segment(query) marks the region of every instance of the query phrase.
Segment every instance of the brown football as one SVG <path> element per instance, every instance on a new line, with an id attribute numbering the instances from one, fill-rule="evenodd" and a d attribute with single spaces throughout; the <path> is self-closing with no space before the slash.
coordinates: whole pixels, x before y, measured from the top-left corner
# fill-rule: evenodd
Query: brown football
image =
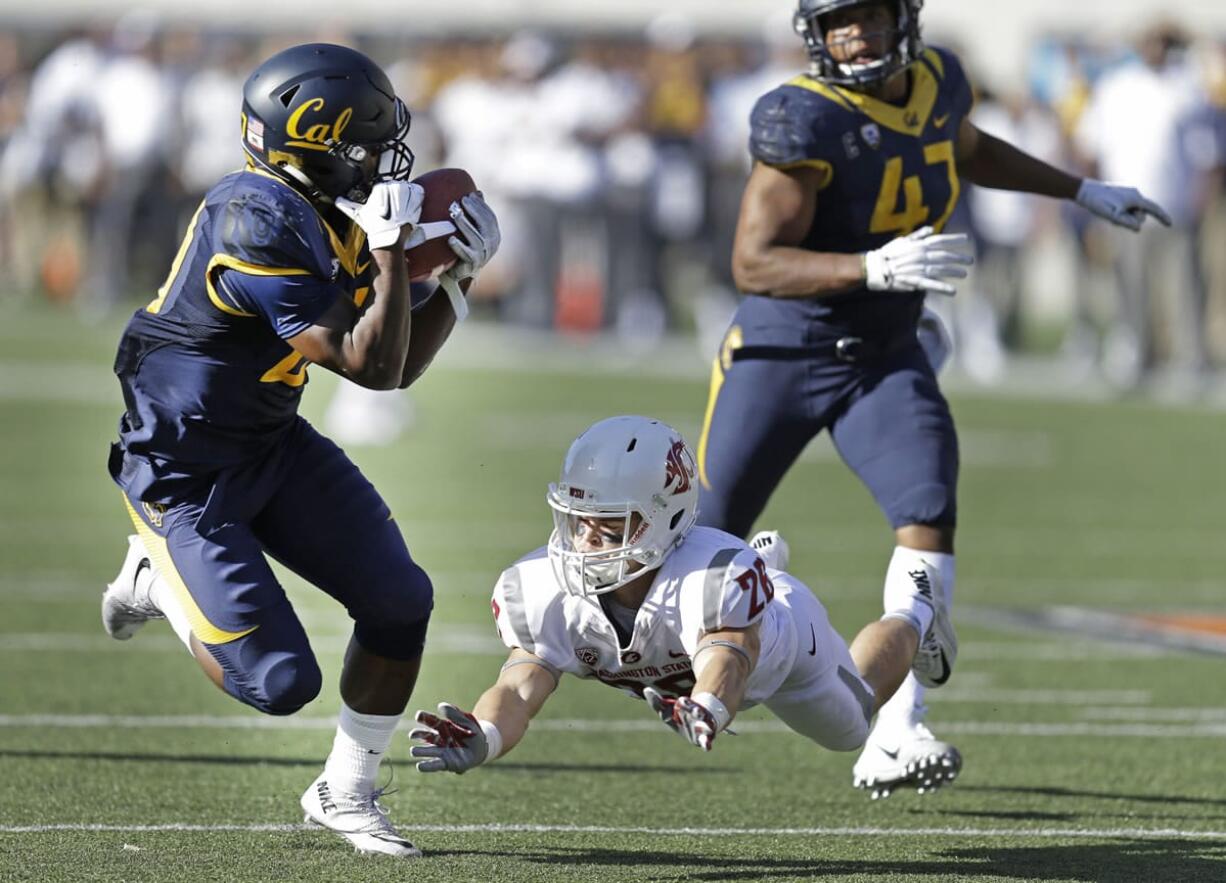
<path id="1" fill-rule="evenodd" d="M 478 189 L 468 172 L 457 168 L 442 168 L 421 175 L 412 181 L 423 187 L 424 197 L 419 223 L 425 223 L 451 220 L 449 210 L 452 203 Z M 453 266 L 459 258 L 447 243 L 450 233 L 427 241 L 405 252 L 411 281 L 420 282 L 436 276 Z"/>

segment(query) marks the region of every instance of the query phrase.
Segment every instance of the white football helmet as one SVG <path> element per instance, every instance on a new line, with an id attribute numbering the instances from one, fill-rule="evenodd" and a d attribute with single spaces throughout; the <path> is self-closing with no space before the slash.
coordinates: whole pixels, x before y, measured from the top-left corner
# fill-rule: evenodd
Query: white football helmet
<path id="1" fill-rule="evenodd" d="M 559 583 L 571 594 L 590 597 L 615 590 L 641 574 L 642 570 L 658 567 L 692 527 L 696 519 L 698 497 L 696 461 L 683 436 L 666 424 L 640 416 L 620 416 L 597 422 L 574 441 L 565 458 L 559 481 L 549 486 L 547 500 L 554 513 L 555 528 L 549 540 L 548 553 Z M 577 547 L 577 533 L 582 519 L 609 519 L 622 518 L 622 545 L 595 551 L 580 551 Z M 634 523 L 636 513 L 642 520 Z"/>

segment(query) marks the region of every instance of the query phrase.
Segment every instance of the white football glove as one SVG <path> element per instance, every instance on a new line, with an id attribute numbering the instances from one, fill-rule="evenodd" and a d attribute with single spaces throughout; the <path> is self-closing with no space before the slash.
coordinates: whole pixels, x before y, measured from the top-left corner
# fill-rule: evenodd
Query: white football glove
<path id="1" fill-rule="evenodd" d="M 709 752 L 718 731 L 729 722 L 730 716 L 720 699 L 709 693 L 699 693 L 692 697 L 681 696 L 676 699 L 665 697 L 652 687 L 645 687 L 643 695 L 649 706 L 665 724 L 695 746 Z"/>
<path id="2" fill-rule="evenodd" d="M 910 291 L 925 290 L 952 296 L 956 293 L 954 286 L 941 280 L 967 277 L 966 267 L 975 262 L 970 250 L 969 237 L 965 234 L 950 234 L 934 235 L 933 227 L 925 226 L 906 236 L 894 239 L 882 247 L 864 254 L 864 267 L 867 288 L 876 291 Z"/>
<path id="3" fill-rule="evenodd" d="M 500 246 L 501 234 L 496 215 L 479 192 L 466 195 L 459 202 L 453 202 L 450 208 L 450 214 L 459 236 L 450 236 L 448 243 L 459 259 L 455 266 L 439 275 L 439 283 L 447 294 L 458 321 L 462 321 L 468 314 L 467 303 L 459 284 L 462 280 L 474 277 L 493 257 Z"/>
<path id="4" fill-rule="evenodd" d="M 337 197 L 334 201 L 337 208 L 366 232 L 369 246 L 372 250 L 392 246 L 399 240 L 401 226 L 418 224 L 425 193 L 422 186 L 405 181 L 382 181 L 374 184 L 366 203 L 357 203 L 344 197 Z"/>
<path id="5" fill-rule="evenodd" d="M 1075 199 L 1076 203 L 1096 215 L 1119 226 L 1135 231 L 1140 230 L 1146 216 L 1151 216 L 1167 227 L 1173 222 L 1167 212 L 1156 203 L 1146 198 L 1135 188 L 1115 185 L 1088 178 L 1082 181 Z"/>
<path id="6" fill-rule="evenodd" d="M 475 276 L 493 257 L 500 247 L 501 235 L 497 217 L 480 192 L 465 195 L 459 202 L 453 202 L 450 208 L 450 214 L 460 236 L 450 236 L 448 243 L 459 259 L 458 263 L 447 272 L 459 280 Z"/>
<path id="7" fill-rule="evenodd" d="M 438 715 L 423 710 L 416 713 L 415 720 L 419 725 L 409 733 L 409 738 L 425 744 L 412 745 L 410 756 L 426 759 L 417 763 L 417 769 L 422 772 L 450 771 L 461 774 L 485 762 L 498 752 L 491 750 L 486 728 L 477 718 L 449 703 L 443 702 L 438 704 Z"/>

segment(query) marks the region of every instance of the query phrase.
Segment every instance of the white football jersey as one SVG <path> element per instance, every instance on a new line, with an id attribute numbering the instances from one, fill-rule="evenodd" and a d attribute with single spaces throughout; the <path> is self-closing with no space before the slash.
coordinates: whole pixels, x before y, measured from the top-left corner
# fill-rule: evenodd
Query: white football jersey
<path id="1" fill-rule="evenodd" d="M 722 628 L 742 628 L 760 622 L 760 657 L 748 683 L 743 708 L 760 703 L 775 693 L 793 667 L 799 641 L 790 615 L 782 604 L 773 603 L 777 592 L 809 591 L 782 571 L 768 570 L 761 558 L 741 539 L 713 528 L 695 527 L 663 562 L 637 615 L 629 642 L 624 647 L 598 599 L 571 595 L 559 585 L 545 548 L 537 549 L 503 572 L 494 590 L 492 604 L 500 637 L 508 647 L 529 651 L 559 670 L 585 678 L 594 678 L 641 696 L 644 687 L 653 686 L 666 696 L 688 695 L 695 682 L 690 660 L 703 633 Z"/>

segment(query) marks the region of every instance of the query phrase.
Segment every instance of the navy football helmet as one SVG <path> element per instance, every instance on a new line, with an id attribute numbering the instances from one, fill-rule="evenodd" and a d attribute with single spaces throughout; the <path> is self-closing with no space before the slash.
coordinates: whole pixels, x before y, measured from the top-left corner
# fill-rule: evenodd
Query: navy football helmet
<path id="1" fill-rule="evenodd" d="M 307 189 L 313 198 L 330 201 L 340 195 L 364 203 L 373 185 L 380 180 L 408 180 L 415 158 L 405 142 L 411 119 L 407 107 L 396 97 L 388 76 L 366 55 L 339 45 L 317 43 L 294 46 L 267 59 L 249 77 L 243 89 L 242 145 L 252 163 Z"/>
<path id="2" fill-rule="evenodd" d="M 800 0 L 793 19 L 794 29 L 804 40 L 812 65 L 812 76 L 824 82 L 854 88 L 874 85 L 884 81 L 919 58 L 924 50 L 918 16 L 924 0 L 893 0 L 896 10 L 896 26 L 892 35 L 892 49 L 878 62 L 856 65 L 838 62 L 833 58 L 826 43 L 822 18 L 836 10 L 872 3 L 880 0 Z"/>

